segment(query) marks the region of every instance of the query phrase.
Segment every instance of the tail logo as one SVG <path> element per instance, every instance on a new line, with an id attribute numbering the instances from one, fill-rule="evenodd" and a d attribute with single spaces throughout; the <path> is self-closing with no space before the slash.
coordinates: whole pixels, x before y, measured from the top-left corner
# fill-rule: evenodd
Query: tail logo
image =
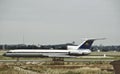
<path id="1" fill-rule="evenodd" d="M 84 44 L 87 46 L 89 46 L 89 43 L 87 42 Z"/>

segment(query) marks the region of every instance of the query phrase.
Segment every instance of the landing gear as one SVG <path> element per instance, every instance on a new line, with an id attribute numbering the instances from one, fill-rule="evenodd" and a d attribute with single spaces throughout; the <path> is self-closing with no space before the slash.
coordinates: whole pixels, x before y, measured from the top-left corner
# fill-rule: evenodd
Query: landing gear
<path id="1" fill-rule="evenodd" d="M 60 57 L 54 57 L 53 59 L 52 57 L 53 64 L 56 65 L 64 65 L 64 58 Z"/>

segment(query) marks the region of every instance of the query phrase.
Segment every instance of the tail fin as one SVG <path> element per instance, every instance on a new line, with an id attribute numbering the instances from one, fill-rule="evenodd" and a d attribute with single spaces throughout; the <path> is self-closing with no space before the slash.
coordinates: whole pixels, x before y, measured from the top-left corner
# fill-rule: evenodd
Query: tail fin
<path id="1" fill-rule="evenodd" d="M 86 39 L 83 43 L 79 45 L 77 49 L 90 49 L 92 45 L 95 40 L 101 40 L 106 38 L 100 38 L 98 39 Z"/>

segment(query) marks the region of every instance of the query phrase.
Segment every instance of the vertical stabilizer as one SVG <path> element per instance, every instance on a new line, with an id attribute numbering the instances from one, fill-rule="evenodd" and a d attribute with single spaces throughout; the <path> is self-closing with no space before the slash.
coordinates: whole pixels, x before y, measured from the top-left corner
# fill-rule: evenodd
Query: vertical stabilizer
<path id="1" fill-rule="evenodd" d="M 94 41 L 95 40 L 89 40 L 85 41 L 81 46 L 80 45 L 78 49 L 90 49 Z"/>
<path id="2" fill-rule="evenodd" d="M 92 45 L 95 40 L 101 40 L 106 38 L 100 38 L 98 39 L 87 39 L 82 43 L 79 45 L 77 49 L 90 49 Z"/>

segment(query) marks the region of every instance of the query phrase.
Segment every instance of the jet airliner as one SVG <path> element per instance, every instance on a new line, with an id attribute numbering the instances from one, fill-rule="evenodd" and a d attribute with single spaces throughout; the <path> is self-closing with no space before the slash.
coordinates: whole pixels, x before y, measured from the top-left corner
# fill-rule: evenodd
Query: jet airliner
<path id="1" fill-rule="evenodd" d="M 73 57 L 75 57 L 81 55 L 87 55 L 91 53 L 91 50 L 90 49 L 92 45 L 95 40 L 101 40 L 99 39 L 86 39 L 84 42 L 77 46 L 69 46 L 67 47 L 73 50 L 68 50 L 70 49 L 66 50 L 49 50 L 51 49 L 47 50 L 49 49 L 45 50 L 37 49 L 38 50 L 34 49 L 20 49 L 10 50 L 7 52 L 3 54 L 3 56 L 12 57 L 47 57 L 58 58 L 56 57 L 60 58 Z M 103 39 L 102 37 L 101 39 Z"/>

